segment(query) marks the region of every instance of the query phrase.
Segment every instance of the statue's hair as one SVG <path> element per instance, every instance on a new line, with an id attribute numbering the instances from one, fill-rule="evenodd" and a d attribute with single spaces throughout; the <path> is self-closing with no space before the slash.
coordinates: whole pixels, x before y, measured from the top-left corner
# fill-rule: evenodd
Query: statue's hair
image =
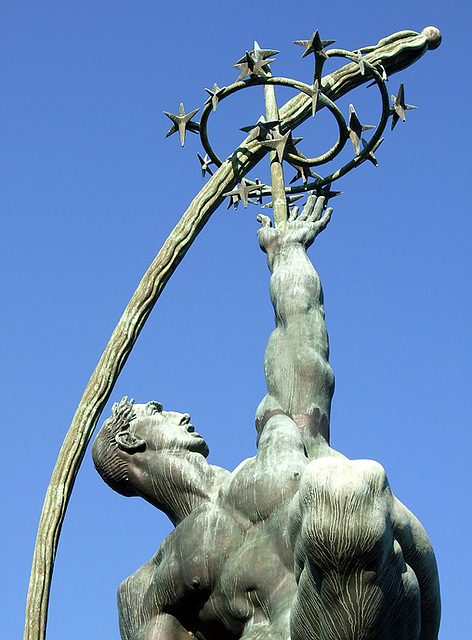
<path id="1" fill-rule="evenodd" d="M 128 431 L 131 423 L 136 417 L 133 398 L 129 402 L 127 395 L 118 403 L 114 403 L 112 410 L 112 416 L 105 421 L 92 444 L 92 458 L 96 469 L 102 478 L 112 489 L 125 496 L 134 496 L 138 494 L 129 483 L 128 466 L 119 454 L 119 446 L 116 439 L 117 434 Z"/>

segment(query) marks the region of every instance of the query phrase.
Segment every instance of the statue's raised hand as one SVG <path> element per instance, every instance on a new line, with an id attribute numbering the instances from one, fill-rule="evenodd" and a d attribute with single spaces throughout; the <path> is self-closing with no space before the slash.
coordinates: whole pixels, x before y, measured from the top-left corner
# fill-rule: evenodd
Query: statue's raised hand
<path id="1" fill-rule="evenodd" d="M 274 229 L 270 218 L 259 213 L 257 220 L 262 224 L 258 232 L 258 239 L 262 250 L 268 254 L 274 254 L 287 245 L 299 244 L 306 249 L 311 245 L 318 234 L 325 229 L 330 220 L 333 209 L 328 207 L 324 212 L 326 197 L 310 195 L 307 202 L 300 215 L 298 215 L 299 207 L 292 207 L 288 221 Z"/>

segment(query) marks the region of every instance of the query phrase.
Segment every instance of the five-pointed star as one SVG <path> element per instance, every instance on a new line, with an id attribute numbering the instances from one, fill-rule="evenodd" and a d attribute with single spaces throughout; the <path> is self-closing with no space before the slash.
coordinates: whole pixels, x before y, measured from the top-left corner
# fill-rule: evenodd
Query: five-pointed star
<path id="1" fill-rule="evenodd" d="M 267 75 L 268 73 L 264 68 L 265 66 L 274 61 L 274 59 L 270 59 L 271 55 L 276 55 L 279 51 L 273 50 L 261 49 L 255 40 L 253 50 L 249 53 L 247 50 L 245 56 L 239 60 L 237 64 L 233 66 L 241 71 L 241 73 L 237 80 L 238 81 L 244 78 L 248 75 Z"/>
<path id="2" fill-rule="evenodd" d="M 203 158 L 198 152 L 197 154 L 198 158 L 201 164 L 202 174 L 202 179 L 206 178 L 205 177 L 206 172 L 210 175 L 213 175 L 213 171 L 209 168 L 209 165 L 212 164 L 212 161 L 207 154 Z"/>
<path id="3" fill-rule="evenodd" d="M 212 105 L 213 111 L 216 111 L 217 105 L 220 98 L 222 94 L 226 87 L 221 87 L 223 88 L 218 87 L 217 83 L 215 82 L 212 90 L 205 88 L 205 90 L 209 95 L 211 97 L 206 100 L 205 104 L 209 104 L 211 101 Z"/>
<path id="4" fill-rule="evenodd" d="M 292 184 L 301 178 L 304 184 L 306 184 L 309 178 L 313 178 L 320 179 L 322 177 L 312 171 L 311 168 L 304 165 L 299 166 L 294 163 L 291 163 L 292 165 L 297 171 L 296 175 L 291 179 L 289 184 Z"/>
<path id="5" fill-rule="evenodd" d="M 379 147 L 382 142 L 383 142 L 384 138 L 381 138 L 374 146 L 369 153 L 366 158 L 367 159 L 371 161 L 374 165 L 374 166 L 378 167 L 378 162 L 374 154 L 375 152 Z M 364 148 L 366 147 L 368 143 L 363 139 L 362 138 L 362 143 Z"/>
<path id="6" fill-rule="evenodd" d="M 305 184 L 310 177 L 316 179 L 320 179 L 322 177 L 312 171 L 311 168 L 303 164 L 299 164 L 296 160 L 288 159 L 287 160 L 297 171 L 296 175 L 291 179 L 290 184 L 296 182 L 300 177 Z M 292 154 L 302 159 L 306 159 L 306 156 L 299 150 L 294 147 L 303 138 L 292 138 L 291 144 L 287 151 Z"/>
<path id="7" fill-rule="evenodd" d="M 361 142 L 361 132 L 367 130 L 375 127 L 371 125 L 362 125 L 359 120 L 355 111 L 354 106 L 350 103 L 349 110 L 349 136 L 352 142 L 356 155 L 359 155 Z"/>
<path id="8" fill-rule="evenodd" d="M 335 197 L 338 195 L 342 194 L 342 191 L 331 191 L 331 186 L 331 182 L 323 186 L 316 189 L 317 193 L 317 196 L 320 197 L 321 196 L 325 198 L 324 208 L 326 208 L 326 206 L 330 198 Z M 309 192 L 312 193 L 314 192 Z"/>
<path id="9" fill-rule="evenodd" d="M 300 45 L 305 47 L 306 49 L 302 55 L 302 58 L 312 53 L 319 55 L 327 59 L 328 56 L 323 48 L 327 46 L 334 43 L 334 40 L 321 40 L 319 34 L 318 30 L 313 33 L 310 40 L 304 40 L 294 41 L 295 44 Z"/>
<path id="10" fill-rule="evenodd" d="M 355 63 L 356 61 L 360 69 L 361 75 L 365 75 L 365 66 L 361 51 L 355 51 L 354 53 L 356 57 Z"/>
<path id="11" fill-rule="evenodd" d="M 239 81 L 250 75 L 256 75 L 267 76 L 269 72 L 265 70 L 264 67 L 276 59 L 266 59 L 254 60 L 249 52 L 247 52 L 243 62 L 233 65 L 233 67 L 239 69 L 241 72 L 236 81 Z"/>
<path id="12" fill-rule="evenodd" d="M 378 63 L 376 66 L 378 71 L 380 72 L 382 79 L 384 82 L 388 81 L 388 76 L 384 66 L 382 64 Z"/>
<path id="13" fill-rule="evenodd" d="M 376 70 L 380 73 L 382 81 L 387 82 L 388 80 L 388 76 L 385 69 L 383 65 L 379 63 L 373 66 L 375 66 Z M 365 86 L 369 87 L 373 86 L 377 84 L 375 80 L 374 81 Z"/>
<path id="14" fill-rule="evenodd" d="M 399 90 L 397 96 L 392 95 L 393 107 L 394 110 L 392 120 L 391 130 L 393 130 L 399 119 L 401 118 L 404 123 L 406 119 L 405 114 L 405 110 L 414 109 L 418 108 L 415 106 L 406 104 L 404 98 L 404 87 L 403 82 L 400 85 Z"/>
<path id="15" fill-rule="evenodd" d="M 266 138 L 274 129 L 280 122 L 279 120 L 269 121 L 267 123 L 263 115 L 261 115 L 256 124 L 240 128 L 241 131 L 251 134 L 247 137 L 247 142 L 251 142 L 251 141 L 262 137 Z"/>
<path id="16" fill-rule="evenodd" d="M 283 136 L 279 133 L 274 132 L 272 139 L 261 142 L 261 145 L 273 151 L 276 151 L 278 161 L 282 162 L 287 146 L 290 142 L 289 139 L 291 134 L 290 131 Z"/>
<path id="17" fill-rule="evenodd" d="M 197 123 L 191 122 L 191 119 L 200 109 L 192 110 L 189 114 L 185 114 L 184 106 L 181 102 L 180 105 L 178 115 L 163 111 L 165 115 L 172 120 L 173 124 L 167 133 L 165 137 L 167 137 L 178 131 L 180 136 L 181 146 L 184 147 L 186 129 L 196 134 L 199 130 L 199 124 Z"/>
<path id="18" fill-rule="evenodd" d="M 241 200 L 246 209 L 249 199 L 249 195 L 257 191 L 260 192 L 265 185 L 258 183 L 252 186 L 244 177 L 241 182 L 239 187 L 223 194 L 224 197 L 228 196 L 233 197 L 232 203 L 234 203 L 234 196 Z"/>
<path id="19" fill-rule="evenodd" d="M 256 41 L 254 41 L 254 46 L 252 51 L 245 53 L 250 55 L 252 59 L 257 61 L 266 60 L 272 56 L 277 54 L 280 52 L 276 50 L 261 49 Z M 238 60 L 238 64 L 246 62 L 246 55 Z"/>
<path id="20" fill-rule="evenodd" d="M 312 117 L 315 117 L 317 105 L 320 89 L 319 85 L 319 81 L 320 80 L 316 79 L 312 87 Z"/>
<path id="21" fill-rule="evenodd" d="M 235 211 L 236 210 L 237 210 L 239 203 L 239 197 L 236 195 L 231 195 L 229 198 L 229 203 L 228 201 L 227 209 L 230 209 L 231 206 L 233 206 Z"/>

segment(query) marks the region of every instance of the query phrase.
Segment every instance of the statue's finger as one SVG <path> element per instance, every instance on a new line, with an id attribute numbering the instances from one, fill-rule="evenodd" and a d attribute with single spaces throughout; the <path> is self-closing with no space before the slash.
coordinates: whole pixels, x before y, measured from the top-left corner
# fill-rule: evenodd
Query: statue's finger
<path id="1" fill-rule="evenodd" d="M 289 221 L 293 221 L 297 219 L 299 208 L 298 206 L 295 206 L 290 209 L 289 217 Z"/>
<path id="2" fill-rule="evenodd" d="M 269 217 L 262 214 L 258 214 L 257 219 L 257 220 L 261 225 L 262 228 L 266 227 L 270 227 L 272 226 L 272 222 L 270 218 Z"/>
<path id="3" fill-rule="evenodd" d="M 310 222 L 315 222 L 319 220 L 320 220 L 325 205 L 326 199 L 324 196 L 319 196 L 316 200 L 316 204 L 313 211 L 312 215 L 310 217 Z"/>
<path id="4" fill-rule="evenodd" d="M 316 196 L 312 194 L 312 195 L 309 196 L 305 205 L 302 212 L 299 217 L 299 220 L 303 221 L 308 219 L 311 215 L 316 201 Z"/>
<path id="5" fill-rule="evenodd" d="M 332 206 L 331 208 L 330 206 L 326 211 L 320 223 L 321 224 L 323 229 L 326 227 L 329 222 L 330 221 L 333 210 Z"/>

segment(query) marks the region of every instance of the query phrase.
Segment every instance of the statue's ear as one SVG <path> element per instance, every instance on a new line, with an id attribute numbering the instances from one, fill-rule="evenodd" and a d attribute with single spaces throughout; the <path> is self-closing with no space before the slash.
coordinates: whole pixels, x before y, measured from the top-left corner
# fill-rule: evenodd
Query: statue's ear
<path id="1" fill-rule="evenodd" d="M 115 440 L 121 449 L 131 454 L 144 449 L 145 447 L 145 441 L 138 438 L 128 430 L 119 432 L 115 436 Z"/>

